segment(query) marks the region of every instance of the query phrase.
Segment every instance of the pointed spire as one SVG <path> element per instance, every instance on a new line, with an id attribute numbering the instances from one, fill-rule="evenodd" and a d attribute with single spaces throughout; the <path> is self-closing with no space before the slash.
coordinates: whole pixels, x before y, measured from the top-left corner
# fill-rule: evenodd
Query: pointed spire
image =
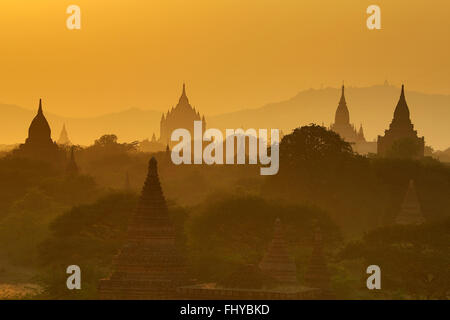
<path id="1" fill-rule="evenodd" d="M 190 106 L 188 107 L 192 108 L 189 104 L 189 100 L 188 100 L 186 92 L 186 88 L 185 83 L 183 83 L 183 87 L 181 96 L 180 96 L 178 104 L 175 108 L 176 108 L 180 105 L 185 106 Z"/>
<path id="2" fill-rule="evenodd" d="M 341 92 L 341 96 L 335 115 L 335 125 L 348 125 L 350 124 L 349 119 L 349 113 L 346 102 L 345 95 L 345 89 L 344 85 L 342 85 Z"/>
<path id="3" fill-rule="evenodd" d="M 64 122 L 59 138 L 57 142 L 57 144 L 64 145 L 71 145 L 71 142 L 68 136 L 68 135 L 65 124 Z"/>
<path id="4" fill-rule="evenodd" d="M 284 236 L 283 231 L 283 227 L 279 218 L 277 218 L 275 222 L 273 238 L 259 266 L 261 270 L 275 279 L 280 282 L 294 284 L 298 281 L 296 276 L 297 270 L 295 263 L 292 257 L 290 256 Z"/>
<path id="5" fill-rule="evenodd" d="M 362 124 L 361 122 L 360 127 L 358 132 L 358 136 L 359 140 L 364 140 L 365 142 L 365 138 Z"/>
<path id="6" fill-rule="evenodd" d="M 345 88 L 344 83 L 341 88 L 341 96 L 340 101 L 345 103 Z"/>
<path id="7" fill-rule="evenodd" d="M 410 114 L 408 106 L 406 101 L 405 94 L 404 84 L 402 84 L 401 92 L 400 97 L 394 112 L 394 117 L 393 122 L 399 122 L 410 123 Z"/>
<path id="8" fill-rule="evenodd" d="M 28 133 L 28 137 L 27 142 L 52 143 L 51 136 L 51 130 L 49 125 L 43 113 L 42 103 L 42 99 L 39 100 L 39 105 L 37 114 L 32 121 L 29 128 Z"/>
<path id="9" fill-rule="evenodd" d="M 39 99 L 39 103 L 38 114 L 43 114 L 42 103 L 42 99 Z"/>
<path id="10" fill-rule="evenodd" d="M 137 210 L 137 217 L 150 215 L 167 215 L 167 207 L 164 195 L 163 194 L 157 170 L 157 162 L 154 156 L 149 161 L 148 169 L 148 173 L 142 189 L 139 204 Z"/>
<path id="11" fill-rule="evenodd" d="M 136 210 L 129 224 L 125 244 L 114 259 L 112 266 L 112 275 L 107 279 L 102 279 L 99 284 L 99 294 L 101 299 L 169 299 L 177 297 L 176 289 L 186 284 L 186 269 L 183 254 L 176 241 L 174 226 L 169 216 L 167 207 L 158 176 L 156 159 L 152 157 L 149 162 L 148 172 Z"/>

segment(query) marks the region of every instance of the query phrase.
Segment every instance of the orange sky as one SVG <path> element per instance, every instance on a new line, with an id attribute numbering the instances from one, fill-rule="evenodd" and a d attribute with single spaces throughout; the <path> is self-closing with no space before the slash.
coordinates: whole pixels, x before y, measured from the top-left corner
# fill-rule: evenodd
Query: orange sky
<path id="1" fill-rule="evenodd" d="M 150 1 L 136 0 L 70 0 L 2 0 L 0 6 L 0 72 L 0 103 L 11 103 L 35 109 L 39 97 L 45 98 L 46 111 L 66 116 L 91 116 L 135 107 L 165 111 L 177 102 L 182 82 L 186 81 L 191 102 L 204 114 L 216 114 L 248 107 L 257 107 L 269 102 L 283 100 L 308 87 L 338 86 L 344 78 L 348 85 L 361 86 L 382 83 L 386 79 L 395 84 L 405 81 L 409 90 L 450 94 L 450 19 L 450 0 L 381 0 L 377 1 L 355 0 L 154 0 Z M 366 7 L 375 3 L 381 6 L 383 31 L 369 31 L 366 27 Z M 68 16 L 65 11 L 69 4 L 78 4 L 82 11 L 82 29 L 78 31 L 67 30 L 65 22 Z"/>

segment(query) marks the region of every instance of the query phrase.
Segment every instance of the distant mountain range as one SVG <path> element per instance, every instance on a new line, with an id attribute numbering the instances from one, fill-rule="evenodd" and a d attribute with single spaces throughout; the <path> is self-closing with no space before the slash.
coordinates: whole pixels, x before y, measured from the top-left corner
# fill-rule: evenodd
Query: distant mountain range
<path id="1" fill-rule="evenodd" d="M 259 108 L 243 110 L 209 117 L 206 113 L 207 126 L 217 128 L 280 128 L 286 133 L 290 132 L 293 128 L 311 123 L 323 124 L 327 126 L 334 121 L 334 115 L 341 93 L 341 89 L 328 87 L 321 89 L 311 89 L 300 92 L 289 100 L 268 104 Z M 140 140 L 151 137 L 154 131 L 158 138 L 161 112 L 134 108 L 115 113 L 89 118 L 67 118 L 45 112 L 45 103 L 44 112 L 51 126 L 53 139 L 57 140 L 64 122 L 65 123 L 71 140 L 77 144 L 90 144 L 103 134 L 114 133 L 119 137 L 119 141 L 129 141 Z M 358 128 L 362 122 L 366 139 L 373 140 L 389 126 L 400 94 L 400 88 L 387 85 L 366 87 L 346 87 L 345 92 L 346 99 L 350 114 L 350 120 Z M 424 94 L 419 92 L 409 91 L 406 86 L 406 98 L 410 109 L 411 117 L 419 136 L 425 136 L 426 144 L 436 149 L 444 150 L 450 146 L 450 95 Z M 11 144 L 24 141 L 27 135 L 28 127 L 37 110 L 30 110 L 14 105 L 0 105 L 3 117 L 0 118 L 0 144 Z M 198 110 L 202 111 L 201 105 Z"/>

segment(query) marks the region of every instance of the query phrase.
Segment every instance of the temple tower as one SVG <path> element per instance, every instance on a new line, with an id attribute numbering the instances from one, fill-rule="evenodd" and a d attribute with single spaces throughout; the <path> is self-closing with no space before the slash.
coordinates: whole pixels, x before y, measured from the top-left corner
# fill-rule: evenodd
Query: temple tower
<path id="1" fill-rule="evenodd" d="M 186 93 L 186 87 L 183 83 L 182 93 L 176 106 L 169 111 L 168 110 L 166 115 L 163 114 L 160 121 L 160 134 L 159 143 L 164 145 L 169 143 L 172 148 L 171 136 L 172 132 L 176 129 L 182 128 L 187 129 L 190 133 L 193 140 L 194 137 L 194 121 L 202 121 L 202 130 L 203 128 L 202 136 L 204 132 L 206 127 L 206 122 L 205 117 L 200 115 L 190 103 Z"/>
<path id="2" fill-rule="evenodd" d="M 424 156 L 424 145 L 425 147 L 424 137 L 419 138 L 410 119 L 410 112 L 406 101 L 404 89 L 404 85 L 402 85 L 401 94 L 395 110 L 393 119 L 388 130 L 385 130 L 385 136 L 378 136 L 378 140 L 377 144 L 378 150 L 378 154 L 382 156 L 388 156 L 394 144 L 397 142 L 408 140 L 417 146 L 417 151 L 412 157 L 419 158 Z"/>
<path id="3" fill-rule="evenodd" d="M 358 139 L 358 135 L 354 127 L 350 122 L 350 116 L 345 97 L 345 90 L 344 85 L 342 87 L 341 96 L 335 115 L 335 122 L 331 125 L 330 129 L 339 134 L 341 138 L 348 142 L 356 142 Z"/>
<path id="4" fill-rule="evenodd" d="M 142 190 L 138 205 L 130 223 L 127 235 L 126 243 L 113 262 L 113 272 L 109 278 L 100 281 L 99 288 L 100 298 L 105 299 L 176 299 L 176 288 L 185 283 L 186 275 L 185 265 L 180 251 L 175 242 L 175 233 L 173 225 L 169 217 L 166 202 L 161 187 L 157 171 L 157 161 L 153 156 L 149 162 L 148 174 Z"/>
<path id="5" fill-rule="evenodd" d="M 422 214 L 420 205 L 415 188 L 414 181 L 411 179 L 409 182 L 408 188 L 403 202 L 401 208 L 400 214 L 396 217 L 396 224 L 422 224 L 425 220 Z"/>
<path id="6" fill-rule="evenodd" d="M 40 98 L 37 113 L 29 126 L 28 137 L 23 145 L 22 143 L 17 149 L 13 150 L 13 154 L 14 156 L 30 158 L 36 160 L 48 162 L 60 166 L 65 164 L 65 151 L 59 148 L 57 144 L 51 138 L 51 130 L 48 122 L 43 112 L 42 101 Z"/>
<path id="7" fill-rule="evenodd" d="M 42 103 L 42 99 L 39 100 L 39 105 L 37 114 L 32 121 L 29 127 L 28 133 L 28 137 L 25 142 L 28 144 L 39 145 L 44 145 L 53 144 L 51 137 L 51 130 L 46 118 L 43 113 Z"/>
<path id="8" fill-rule="evenodd" d="M 366 139 L 365 138 L 362 124 L 361 123 L 360 128 L 357 135 L 357 141 L 360 142 L 366 142 Z"/>
<path id="9" fill-rule="evenodd" d="M 297 284 L 297 269 L 294 260 L 289 254 L 286 242 L 284 238 L 282 225 L 280 219 L 276 218 L 273 239 L 269 245 L 268 249 L 259 266 L 262 271 L 281 283 L 292 284 Z"/>
<path id="10" fill-rule="evenodd" d="M 57 144 L 62 145 L 71 145 L 71 142 L 68 136 L 68 135 L 65 124 L 63 124 L 63 127 L 61 131 L 60 136 L 57 142 Z"/>

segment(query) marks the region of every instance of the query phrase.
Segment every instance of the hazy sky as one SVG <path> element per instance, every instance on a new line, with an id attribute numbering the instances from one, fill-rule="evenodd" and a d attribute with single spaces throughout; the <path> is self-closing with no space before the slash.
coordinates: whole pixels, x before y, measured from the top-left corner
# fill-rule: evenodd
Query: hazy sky
<path id="1" fill-rule="evenodd" d="M 345 79 L 348 85 L 361 86 L 382 83 L 386 79 L 395 84 L 406 83 L 409 90 L 450 94 L 450 18 L 450 0 L 379 0 L 375 1 L 357 0 L 175 0 L 70 0 L 2 0 L 0 6 L 0 103 L 16 104 L 29 108 L 35 108 L 39 97 L 44 97 L 46 111 L 66 116 L 91 116 L 135 107 L 165 111 L 177 102 L 183 80 L 187 83 L 188 94 L 192 102 L 202 113 L 213 114 L 231 111 L 246 107 L 257 107 L 268 102 L 283 100 L 308 87 L 337 86 Z M 366 27 L 366 7 L 375 3 L 381 7 L 382 30 L 369 31 Z M 66 8 L 71 4 L 80 5 L 82 15 L 82 29 L 73 31 L 66 29 Z"/>

